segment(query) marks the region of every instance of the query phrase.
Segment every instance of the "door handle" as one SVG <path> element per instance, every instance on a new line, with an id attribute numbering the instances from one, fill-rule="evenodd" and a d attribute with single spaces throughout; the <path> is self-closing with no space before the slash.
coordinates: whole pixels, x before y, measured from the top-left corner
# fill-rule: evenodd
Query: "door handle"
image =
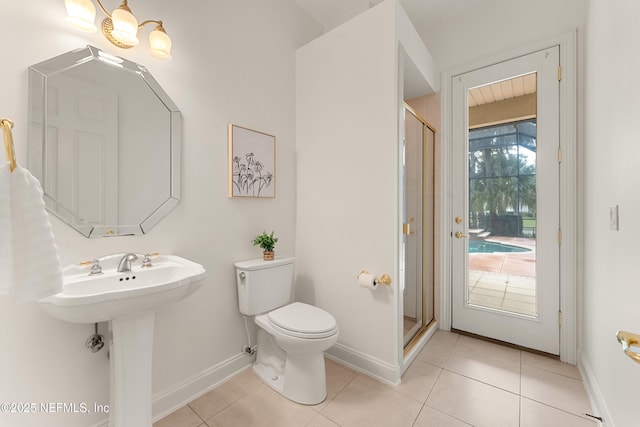
<path id="1" fill-rule="evenodd" d="M 403 234 L 406 235 L 411 235 L 415 234 L 415 232 L 411 230 L 411 223 L 414 221 L 414 217 L 410 217 L 408 220 L 410 222 L 406 223 L 403 223 Z"/>
<path id="2" fill-rule="evenodd" d="M 617 338 L 618 342 L 622 344 L 622 349 L 625 354 L 633 360 L 638 363 L 640 363 L 640 353 L 631 350 L 631 346 L 636 346 L 640 345 L 640 335 L 639 335 L 624 331 L 617 331 Z"/>
<path id="3" fill-rule="evenodd" d="M 466 235 L 459 231 L 456 231 L 458 232 L 454 232 L 456 233 L 454 234 L 456 238 L 460 239 L 468 237 Z"/>

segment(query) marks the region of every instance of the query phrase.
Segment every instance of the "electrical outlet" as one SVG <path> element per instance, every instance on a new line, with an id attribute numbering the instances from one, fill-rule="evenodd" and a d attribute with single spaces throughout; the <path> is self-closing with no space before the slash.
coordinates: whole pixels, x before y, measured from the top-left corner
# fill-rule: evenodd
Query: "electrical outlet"
<path id="1" fill-rule="evenodd" d="M 619 218 L 618 205 L 617 205 L 610 207 L 609 218 L 610 225 L 610 229 L 614 231 L 618 231 L 619 229 Z"/>

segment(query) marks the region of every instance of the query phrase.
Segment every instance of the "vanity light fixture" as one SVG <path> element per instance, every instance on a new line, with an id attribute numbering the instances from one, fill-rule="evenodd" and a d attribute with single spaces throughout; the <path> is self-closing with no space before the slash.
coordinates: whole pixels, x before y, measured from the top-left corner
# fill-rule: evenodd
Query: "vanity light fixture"
<path id="1" fill-rule="evenodd" d="M 109 14 L 102 4 L 100 0 L 95 0 L 98 6 L 107 17 L 102 21 L 102 33 L 113 44 L 121 48 L 127 49 L 137 45 L 139 41 L 137 35 L 138 29 L 147 24 L 154 23 L 156 25 L 149 35 L 150 50 L 152 55 L 162 59 L 171 59 L 171 41 L 164 28 L 161 20 L 145 20 L 139 24 L 128 5 L 128 0 L 122 0 L 118 8 Z M 66 21 L 80 30 L 94 32 L 98 29 L 95 24 L 96 8 L 91 0 L 65 0 L 67 14 Z"/>

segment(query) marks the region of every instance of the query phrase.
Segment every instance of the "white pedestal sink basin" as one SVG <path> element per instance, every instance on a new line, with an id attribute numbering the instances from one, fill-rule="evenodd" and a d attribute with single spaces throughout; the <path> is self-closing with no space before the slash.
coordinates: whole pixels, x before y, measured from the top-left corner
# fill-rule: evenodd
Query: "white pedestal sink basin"
<path id="1" fill-rule="evenodd" d="M 155 310 L 161 306 L 181 300 L 199 288 L 204 281 L 206 271 L 201 265 L 174 255 L 160 255 L 152 259 L 152 267 L 141 267 L 142 256 L 131 266 L 131 271 L 117 272 L 116 266 L 124 254 L 116 254 L 101 258 L 102 274 L 89 276 L 90 265 L 69 265 L 63 269 L 63 290 L 58 294 L 39 300 L 41 307 L 53 317 L 73 323 L 92 323 L 110 321 L 112 336 L 112 344 L 110 350 L 111 387 L 110 396 L 110 427 L 151 427 L 151 371 L 153 334 Z"/>

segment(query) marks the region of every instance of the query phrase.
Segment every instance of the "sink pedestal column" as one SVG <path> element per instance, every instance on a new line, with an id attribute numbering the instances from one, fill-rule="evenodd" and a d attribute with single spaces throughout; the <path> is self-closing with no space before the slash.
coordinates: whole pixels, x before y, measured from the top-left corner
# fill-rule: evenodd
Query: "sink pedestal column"
<path id="1" fill-rule="evenodd" d="M 152 373 L 152 353 L 155 312 L 151 311 L 111 320 L 112 342 L 110 349 L 110 427 L 152 427 L 151 395 Z"/>

